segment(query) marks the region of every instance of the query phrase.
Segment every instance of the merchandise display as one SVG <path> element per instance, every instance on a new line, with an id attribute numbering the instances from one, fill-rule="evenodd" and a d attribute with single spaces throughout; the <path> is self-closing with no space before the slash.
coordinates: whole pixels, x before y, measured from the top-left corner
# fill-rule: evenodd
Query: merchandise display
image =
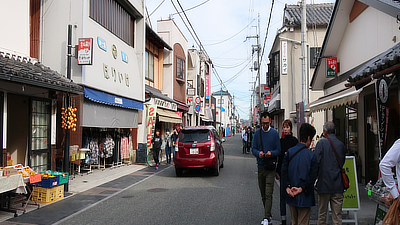
<path id="1" fill-rule="evenodd" d="M 391 194 L 389 190 L 385 185 L 382 179 L 379 179 L 373 186 L 372 181 L 371 181 L 367 184 L 365 189 L 367 192 L 369 199 L 379 204 L 383 205 L 387 207 L 390 207 L 394 199 Z"/>

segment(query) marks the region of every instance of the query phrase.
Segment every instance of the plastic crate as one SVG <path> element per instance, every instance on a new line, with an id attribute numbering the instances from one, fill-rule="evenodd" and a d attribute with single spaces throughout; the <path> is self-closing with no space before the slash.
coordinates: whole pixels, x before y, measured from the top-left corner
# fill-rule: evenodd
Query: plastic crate
<path id="1" fill-rule="evenodd" d="M 65 172 L 67 173 L 62 172 L 47 170 L 49 171 L 45 171 L 44 174 L 48 174 L 56 176 L 58 176 L 58 181 L 59 185 L 63 184 L 68 183 L 69 179 L 69 173 Z"/>
<path id="2" fill-rule="evenodd" d="M 49 188 L 54 187 L 59 185 L 59 177 L 57 176 L 52 177 L 48 177 L 42 176 L 42 181 L 40 182 L 34 183 L 31 185 L 40 187 Z"/>
<path id="3" fill-rule="evenodd" d="M 60 185 L 60 186 L 49 188 L 39 187 L 35 187 L 32 194 L 33 200 L 40 203 L 50 203 L 60 199 L 64 197 L 64 185 Z"/>

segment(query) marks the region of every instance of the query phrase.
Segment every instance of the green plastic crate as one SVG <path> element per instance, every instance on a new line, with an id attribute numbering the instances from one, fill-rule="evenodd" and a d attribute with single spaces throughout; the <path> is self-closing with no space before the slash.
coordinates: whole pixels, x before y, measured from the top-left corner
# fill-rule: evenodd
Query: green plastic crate
<path id="1" fill-rule="evenodd" d="M 54 171 L 49 170 L 44 172 L 46 174 L 55 175 L 53 176 L 58 176 L 59 180 L 59 185 L 63 184 L 68 183 L 69 177 L 69 173 Z"/>

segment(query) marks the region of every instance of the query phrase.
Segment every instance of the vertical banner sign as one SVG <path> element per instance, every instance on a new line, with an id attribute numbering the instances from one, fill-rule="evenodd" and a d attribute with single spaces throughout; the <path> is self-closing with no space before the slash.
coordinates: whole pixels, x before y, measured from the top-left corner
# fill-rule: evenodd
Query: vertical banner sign
<path id="1" fill-rule="evenodd" d="M 388 78 L 384 77 L 377 81 L 377 84 L 375 85 L 377 89 L 376 91 L 377 95 L 377 104 L 378 110 L 377 108 L 378 118 L 379 139 L 380 145 L 381 157 L 383 157 L 382 153 L 386 153 L 386 143 L 387 133 L 389 114 L 388 99 L 389 95 L 388 90 L 388 85 L 390 81 Z"/>
<path id="2" fill-rule="evenodd" d="M 359 210 L 360 208 L 360 203 L 358 187 L 357 176 L 355 157 L 353 156 L 346 156 L 345 163 L 343 166 L 349 178 L 349 187 L 346 192 L 343 193 L 343 202 L 342 209 L 347 210 Z"/>
<path id="3" fill-rule="evenodd" d="M 157 106 L 155 105 L 148 105 L 147 108 L 146 124 L 147 126 L 147 155 L 149 155 L 149 153 L 152 147 L 152 145 L 151 141 L 153 137 L 155 126 L 156 118 L 156 114 Z"/>
<path id="4" fill-rule="evenodd" d="M 297 133 L 299 136 L 299 130 L 301 125 L 305 122 L 304 113 L 304 102 L 300 102 L 296 104 L 296 109 L 297 125 Z"/>
<path id="5" fill-rule="evenodd" d="M 287 56 L 287 41 L 282 41 L 281 44 L 282 60 L 282 74 L 287 74 L 288 69 Z"/>
<path id="6" fill-rule="evenodd" d="M 327 68 L 326 73 L 326 77 L 336 77 L 337 75 L 337 58 L 327 58 L 326 61 Z"/>
<path id="7" fill-rule="evenodd" d="M 210 84 L 210 76 L 209 74 L 205 74 L 205 99 L 209 99 L 210 93 L 210 88 L 209 90 Z"/>
<path id="8" fill-rule="evenodd" d="M 78 41 L 78 65 L 92 65 L 93 48 L 92 47 L 93 39 L 91 38 L 79 38 Z"/>

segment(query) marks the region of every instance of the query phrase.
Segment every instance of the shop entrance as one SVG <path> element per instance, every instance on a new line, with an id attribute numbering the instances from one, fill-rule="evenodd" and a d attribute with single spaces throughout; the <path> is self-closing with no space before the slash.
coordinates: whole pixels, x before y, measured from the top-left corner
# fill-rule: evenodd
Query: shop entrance
<path id="1" fill-rule="evenodd" d="M 44 171 L 49 169 L 50 136 L 50 126 L 51 122 L 50 117 L 50 101 L 29 98 L 28 96 L 8 94 L 7 99 L 7 152 L 9 152 L 11 156 L 12 164 L 30 165 L 35 171 Z"/>
<path id="2" fill-rule="evenodd" d="M 6 159 L 3 154 L 3 128 L 4 108 L 4 93 L 2 92 L 0 92 L 0 145 L 1 149 L 0 162 L 0 166 L 4 166 L 6 163 Z M 3 162 L 4 160 L 4 164 Z"/>

